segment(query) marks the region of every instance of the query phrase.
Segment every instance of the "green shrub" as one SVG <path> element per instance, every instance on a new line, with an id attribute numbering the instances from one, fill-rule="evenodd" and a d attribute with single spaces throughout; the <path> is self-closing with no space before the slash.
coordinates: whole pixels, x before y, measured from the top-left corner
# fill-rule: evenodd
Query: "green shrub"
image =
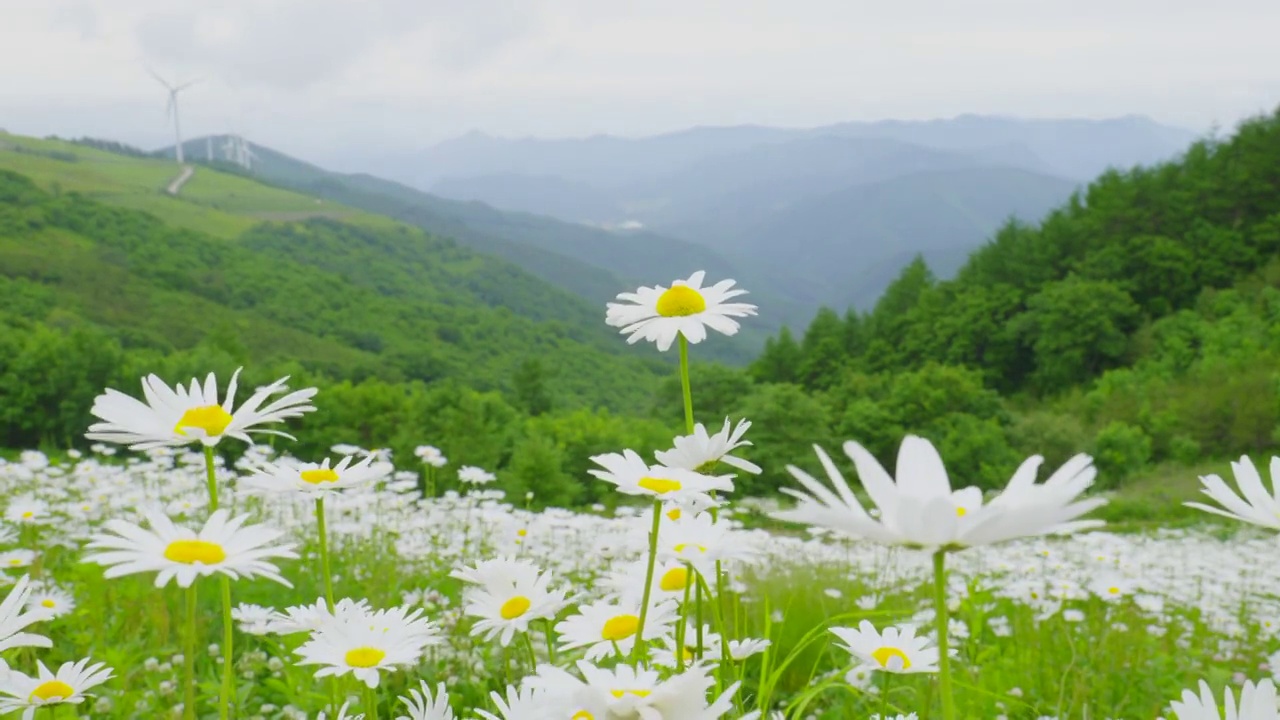
<path id="1" fill-rule="evenodd" d="M 1150 462 L 1152 453 L 1152 443 L 1150 438 L 1141 428 L 1118 421 L 1112 421 L 1095 436 L 1093 453 L 1099 472 L 1099 487 L 1115 487 L 1123 480 L 1144 467 Z"/>

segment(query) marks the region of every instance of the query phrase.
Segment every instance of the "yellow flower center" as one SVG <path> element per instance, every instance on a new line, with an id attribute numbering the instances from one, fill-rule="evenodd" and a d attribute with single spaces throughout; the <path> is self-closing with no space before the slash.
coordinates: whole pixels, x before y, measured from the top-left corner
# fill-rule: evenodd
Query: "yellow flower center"
<path id="1" fill-rule="evenodd" d="M 1120 588 L 1113 586 L 1108 588 L 1108 593 L 1113 595 L 1121 593 Z"/>
<path id="2" fill-rule="evenodd" d="M 65 700 L 75 695 L 75 690 L 70 686 L 64 682 L 55 679 L 46 681 L 39 685 L 34 689 L 29 697 L 30 703 L 38 700 L 46 702 L 57 702 Z"/>
<path id="3" fill-rule="evenodd" d="M 673 549 L 678 553 L 683 553 L 689 545 L 684 543 L 676 544 Z M 705 553 L 707 550 L 706 546 L 699 544 L 695 544 L 693 547 L 700 553 Z"/>
<path id="4" fill-rule="evenodd" d="M 684 567 L 676 567 L 666 572 L 660 579 L 660 586 L 663 591 L 672 592 L 682 590 L 688 585 L 688 570 Z"/>
<path id="5" fill-rule="evenodd" d="M 662 495 L 675 490 L 680 490 L 682 486 L 679 481 L 669 479 L 648 477 L 644 477 L 638 482 L 638 486 L 651 491 L 658 495 Z"/>
<path id="6" fill-rule="evenodd" d="M 956 507 L 956 513 L 957 517 L 963 517 L 967 514 L 968 510 L 963 507 Z"/>
<path id="7" fill-rule="evenodd" d="M 596 720 L 593 714 L 586 710 L 580 710 L 571 717 L 570 720 Z"/>
<path id="8" fill-rule="evenodd" d="M 345 656 L 345 660 L 346 664 L 352 667 L 363 668 L 373 667 L 379 664 L 385 657 L 386 653 L 382 650 L 370 647 L 359 647 L 347 652 Z"/>
<path id="9" fill-rule="evenodd" d="M 667 512 L 666 514 L 668 518 L 674 521 L 680 519 L 681 515 L 681 509 L 677 507 Z"/>
<path id="10" fill-rule="evenodd" d="M 522 528 L 517 531 L 517 535 L 522 538 L 527 536 L 527 530 Z"/>
<path id="11" fill-rule="evenodd" d="M 44 607 L 50 609 L 55 608 L 56 604 L 54 600 L 50 599 L 43 599 L 40 604 Z"/>
<path id="12" fill-rule="evenodd" d="M 22 513 L 22 519 L 29 519 L 33 518 L 35 514 L 34 511 L 26 511 Z"/>
<path id="13" fill-rule="evenodd" d="M 22 565 L 23 561 L 19 558 L 13 558 L 9 561 L 11 566 L 17 567 Z"/>
<path id="14" fill-rule="evenodd" d="M 911 668 L 911 663 L 907 655 L 897 648 L 887 647 L 881 647 L 872 653 L 872 657 L 883 667 L 888 668 L 890 659 L 896 657 L 902 661 L 902 665 L 901 669 L 904 670 Z"/>
<path id="15" fill-rule="evenodd" d="M 529 598 L 522 596 L 515 596 L 503 603 L 500 609 L 500 614 L 503 619 L 510 620 L 520 617 L 530 608 L 531 602 Z"/>
<path id="16" fill-rule="evenodd" d="M 706 311 L 706 302 L 701 293 L 685 285 L 673 285 L 660 296 L 656 304 L 657 313 L 664 317 L 676 317 L 689 316 Z"/>
<path id="17" fill-rule="evenodd" d="M 176 434 L 186 436 L 185 428 L 197 428 L 204 431 L 207 436 L 218 436 L 222 434 L 233 419 L 232 415 L 218 405 L 207 405 L 186 410 L 174 428 Z"/>
<path id="18" fill-rule="evenodd" d="M 620 641 L 635 634 L 638 628 L 639 620 L 638 616 L 626 614 L 613 617 L 606 621 L 601 632 L 602 638 L 607 641 Z"/>
<path id="19" fill-rule="evenodd" d="M 334 470 L 327 468 L 317 468 L 300 472 L 300 477 L 304 482 L 315 485 L 323 483 L 331 483 L 339 481 L 339 475 Z"/>
<path id="20" fill-rule="evenodd" d="M 226 554 L 222 547 L 217 544 L 200 540 L 177 540 L 170 543 L 163 554 L 165 558 L 173 562 L 188 564 L 200 563 L 206 565 L 211 565 L 219 563 L 226 559 Z"/>
<path id="21" fill-rule="evenodd" d="M 651 694 L 651 690 L 635 689 L 615 689 L 610 691 L 614 697 L 619 699 L 628 694 L 630 694 L 641 698 L 645 698 Z"/>

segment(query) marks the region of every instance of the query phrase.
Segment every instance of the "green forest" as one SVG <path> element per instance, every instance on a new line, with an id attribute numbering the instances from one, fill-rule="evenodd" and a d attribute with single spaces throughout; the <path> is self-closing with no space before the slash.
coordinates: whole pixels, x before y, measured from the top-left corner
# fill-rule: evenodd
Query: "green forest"
<path id="1" fill-rule="evenodd" d="M 439 445 L 452 462 L 493 468 L 508 491 L 534 491 L 536 506 L 607 502 L 585 474 L 589 455 L 628 446 L 643 451 L 665 446 L 682 425 L 675 364 L 648 346 L 630 347 L 603 324 L 604 310 L 505 263 L 414 228 L 319 219 L 258 224 L 231 240 L 167 224 L 154 216 L 3 172 L 0 187 L 0 444 L 8 448 L 81 446 L 92 398 L 106 385 L 133 392 L 142 373 L 155 372 L 171 382 L 244 365 L 249 387 L 285 374 L 323 388 L 294 452 L 311 458 L 338 442 L 392 448 L 406 468 L 418 443 Z M 1107 172 L 1036 225 L 1009 223 L 950 279 L 940 282 L 921 260 L 907 267 L 868 314 L 823 309 L 802 332 L 781 331 L 747 368 L 697 361 L 705 347 L 694 346 L 693 385 L 697 419 L 717 427 L 727 417 L 751 419 L 752 459 L 766 468 L 763 476 L 738 478 L 747 494 L 764 495 L 785 483 L 786 464 L 813 465 L 812 444 L 857 439 L 888 462 L 904 432 L 934 439 L 956 478 L 994 488 L 1026 454 L 1043 453 L 1053 464 L 1080 450 L 1096 455 L 1103 487 L 1118 488 L 1170 466 L 1188 468 L 1273 448 L 1280 437 L 1280 122 L 1280 113 L 1246 122 L 1230 138 L 1205 138 L 1169 164 Z"/>

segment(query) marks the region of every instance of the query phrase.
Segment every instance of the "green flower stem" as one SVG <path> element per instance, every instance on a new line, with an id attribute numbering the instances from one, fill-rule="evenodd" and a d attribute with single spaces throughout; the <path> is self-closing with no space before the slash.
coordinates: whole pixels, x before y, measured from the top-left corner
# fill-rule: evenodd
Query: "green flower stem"
<path id="1" fill-rule="evenodd" d="M 715 580 L 716 592 L 714 600 L 716 612 L 715 616 L 718 624 L 717 629 L 721 637 L 721 668 L 733 668 L 732 660 L 729 649 L 729 642 L 731 635 L 724 619 L 725 613 L 724 603 L 725 593 L 725 574 L 722 569 L 722 562 L 716 559 L 714 568 L 716 576 Z"/>
<path id="2" fill-rule="evenodd" d="M 212 446 L 203 446 L 206 467 L 207 485 L 211 513 L 218 509 L 218 492 L 216 480 L 214 460 L 214 452 Z"/>
<path id="3" fill-rule="evenodd" d="M 686 573 L 683 591 L 683 598 L 680 606 L 679 623 L 676 629 L 677 639 L 677 649 L 676 656 L 678 673 L 684 671 L 684 657 L 687 645 L 687 630 L 691 583 L 695 577 L 691 564 L 686 563 L 685 567 Z"/>
<path id="4" fill-rule="evenodd" d="M 185 622 L 183 667 L 184 699 L 183 714 L 184 720 L 195 720 L 196 716 L 195 666 L 197 589 L 196 582 L 185 590 Z"/>
<path id="5" fill-rule="evenodd" d="M 695 659 L 701 661 L 703 658 L 704 633 L 703 628 L 703 596 L 699 588 L 695 593 L 695 636 L 696 640 Z M 695 584 L 699 582 L 700 575 L 695 572 L 693 577 Z"/>
<path id="6" fill-rule="evenodd" d="M 945 550 L 939 550 L 933 555 L 934 577 L 934 597 L 936 616 L 937 643 L 939 654 L 939 687 L 941 698 L 943 720 L 955 720 L 956 714 L 953 694 L 949 650 L 949 626 L 945 562 Z"/>
<path id="7" fill-rule="evenodd" d="M 531 633 L 526 631 L 527 632 L 522 633 L 523 639 L 528 652 L 530 663 L 530 672 L 536 672 L 538 664 L 536 654 L 531 635 Z"/>
<path id="8" fill-rule="evenodd" d="M 662 511 L 662 505 L 661 500 L 654 498 L 652 512 L 652 525 L 649 537 L 649 549 L 646 579 L 642 597 L 642 601 L 632 654 L 633 662 L 642 656 L 643 634 L 651 593 L 656 561 L 658 536 Z"/>
<path id="9" fill-rule="evenodd" d="M 326 605 L 330 614 L 334 614 L 335 608 L 327 533 L 327 527 L 323 495 L 316 497 L 315 503 L 319 540 L 321 564 L 321 571 L 324 581 Z M 334 708 L 338 707 L 339 691 L 337 678 L 330 678 L 330 702 Z"/>
<path id="10" fill-rule="evenodd" d="M 372 688 L 366 686 L 365 693 L 366 720 L 378 720 L 378 707 L 376 691 Z"/>
<path id="11" fill-rule="evenodd" d="M 230 709 L 234 699 L 233 628 L 233 623 L 231 615 L 231 597 L 230 578 L 223 574 L 220 578 L 223 612 L 223 671 L 220 700 L 220 720 L 226 720 L 230 715 Z"/>
<path id="12" fill-rule="evenodd" d="M 549 660 L 550 664 L 555 665 L 556 661 L 555 644 L 553 636 L 554 632 L 551 618 L 544 619 L 545 625 L 545 636 L 547 645 Z"/>
<path id="13" fill-rule="evenodd" d="M 694 431 L 694 420 L 689 370 L 689 355 L 688 342 L 682 332 L 679 336 L 680 367 L 686 428 L 686 433 L 691 435 Z"/>
<path id="14" fill-rule="evenodd" d="M 327 536 L 327 527 L 323 496 L 318 496 L 315 501 L 315 510 L 317 519 L 321 565 L 321 571 L 324 583 L 326 604 L 331 615 L 334 611 L 335 606 L 331 571 L 329 546 Z"/>
<path id="15" fill-rule="evenodd" d="M 699 573 L 696 578 L 700 590 L 699 595 L 705 594 L 712 611 L 712 619 L 721 634 L 722 666 L 716 671 L 717 689 L 718 694 L 723 688 L 725 683 L 721 672 L 728 672 L 725 667 L 732 668 L 732 661 L 728 651 L 728 639 L 725 633 L 725 625 L 719 597 L 712 597 L 710 588 L 707 583 L 705 578 Z M 699 627 L 699 649 L 701 652 L 701 631 Z"/>
<path id="16" fill-rule="evenodd" d="M 219 577 L 221 589 L 224 636 L 222 649 L 224 660 L 223 674 L 219 702 L 219 716 L 221 720 L 228 720 L 234 691 L 233 641 L 233 621 L 231 615 L 231 601 L 230 580 L 228 576 L 223 575 Z M 218 497 L 213 448 L 205 445 L 204 453 L 211 514 L 218 510 Z"/>

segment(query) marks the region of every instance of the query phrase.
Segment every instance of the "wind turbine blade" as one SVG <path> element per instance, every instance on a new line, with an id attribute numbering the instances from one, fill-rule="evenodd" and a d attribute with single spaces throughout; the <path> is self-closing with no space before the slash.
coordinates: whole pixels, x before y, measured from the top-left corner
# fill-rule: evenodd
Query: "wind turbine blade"
<path id="1" fill-rule="evenodd" d="M 148 73 L 160 83 L 164 86 L 172 91 L 173 86 L 161 76 L 152 69 L 148 67 L 147 69 Z"/>
<path id="2" fill-rule="evenodd" d="M 178 92 L 198 83 L 202 82 L 202 78 L 197 78 L 188 81 L 174 88 L 174 92 Z"/>

